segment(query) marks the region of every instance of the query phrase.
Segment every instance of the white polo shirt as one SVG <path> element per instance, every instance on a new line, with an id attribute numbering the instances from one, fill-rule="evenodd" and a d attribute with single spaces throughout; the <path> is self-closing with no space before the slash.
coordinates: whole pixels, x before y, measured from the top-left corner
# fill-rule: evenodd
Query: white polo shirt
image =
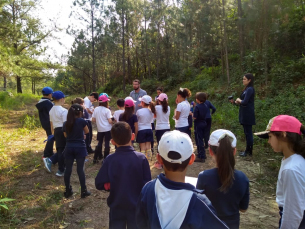
<path id="1" fill-rule="evenodd" d="M 156 111 L 156 130 L 161 130 L 170 129 L 169 117 L 170 113 L 170 108 L 168 105 L 168 109 L 167 113 L 164 113 L 163 110 L 162 105 L 158 105 L 155 107 Z"/>
<path id="2" fill-rule="evenodd" d="M 151 124 L 154 118 L 154 116 L 150 109 L 146 108 L 141 108 L 143 109 L 139 109 L 136 114 L 138 119 L 138 128 L 139 132 L 140 130 L 151 129 Z"/>
<path id="3" fill-rule="evenodd" d="M 84 104 L 86 108 L 87 108 L 92 112 L 94 111 L 94 107 L 89 98 L 87 97 L 85 97 L 84 100 Z M 91 115 L 88 111 L 89 117 L 90 122 L 92 119 L 92 114 Z"/>
<path id="4" fill-rule="evenodd" d="M 177 105 L 176 112 L 178 111 L 181 112 L 178 120 L 175 120 L 175 126 L 176 128 L 185 127 L 189 125 L 188 122 L 188 118 L 190 111 L 190 105 L 188 101 L 184 101 L 182 102 L 181 102 Z"/>
<path id="5" fill-rule="evenodd" d="M 96 120 L 96 121 L 98 132 L 107 132 L 111 130 L 112 126 L 108 121 L 108 119 L 112 118 L 111 112 L 108 108 L 101 106 L 95 108 L 93 113 L 92 118 L 95 118 Z"/>
<path id="6" fill-rule="evenodd" d="M 63 127 L 63 124 L 67 119 L 68 110 L 59 105 L 54 105 L 51 109 L 49 113 L 50 119 L 51 123 L 52 121 L 53 127 L 54 129 L 58 127 Z"/>

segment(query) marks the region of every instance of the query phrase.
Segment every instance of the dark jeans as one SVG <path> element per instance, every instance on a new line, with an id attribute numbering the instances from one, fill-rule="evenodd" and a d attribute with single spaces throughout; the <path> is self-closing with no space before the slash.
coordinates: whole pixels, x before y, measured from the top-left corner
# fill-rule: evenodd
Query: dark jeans
<path id="1" fill-rule="evenodd" d="M 135 212 L 135 208 L 134 210 L 130 210 L 114 209 L 110 208 L 109 217 L 109 229 L 126 229 L 126 225 L 127 227 L 127 229 L 133 229 L 137 228 L 136 221 Z"/>
<path id="2" fill-rule="evenodd" d="M 305 229 L 305 212 L 304 210 L 303 219 L 300 224 L 298 229 Z M 279 229 L 281 226 L 283 212 L 283 207 L 279 207 L 280 220 L 279 221 Z"/>
<path id="3" fill-rule="evenodd" d="M 188 134 L 191 139 L 191 135 L 190 132 L 192 131 L 189 130 L 189 126 L 185 126 L 187 127 L 182 127 L 174 128 L 177 130 L 184 133 Z"/>
<path id="4" fill-rule="evenodd" d="M 204 142 L 203 140 L 206 129 L 206 125 L 207 126 L 205 122 L 200 122 L 195 124 L 195 141 L 197 146 L 198 158 L 206 159 L 206 153 L 204 147 Z"/>
<path id="5" fill-rule="evenodd" d="M 155 131 L 155 135 L 157 140 L 157 144 L 159 144 L 159 142 L 161 139 L 161 138 L 165 132 L 170 131 L 170 129 L 165 129 L 163 130 L 157 130 Z"/>
<path id="6" fill-rule="evenodd" d="M 153 123 L 151 123 L 152 131 L 156 130 L 155 129 L 155 124 Z M 153 152 L 154 145 L 154 141 L 151 142 L 151 148 Z"/>
<path id="7" fill-rule="evenodd" d="M 209 118 L 207 119 L 206 120 L 206 124 L 204 136 L 204 141 L 206 149 L 208 147 L 208 143 L 210 135 L 211 126 L 212 120 L 213 119 Z"/>
<path id="8" fill-rule="evenodd" d="M 44 151 L 43 157 L 51 157 L 53 154 L 53 148 L 54 142 L 54 138 L 51 140 L 47 141 Z M 47 136 L 52 135 L 51 128 L 44 129 L 46 132 Z"/>
<path id="9" fill-rule="evenodd" d="M 54 129 L 54 138 L 55 140 L 57 153 L 53 155 L 50 159 L 54 165 L 55 164 L 58 162 L 58 168 L 60 172 L 64 172 L 65 166 L 63 151 L 64 151 L 66 143 L 66 139 L 64 136 L 62 129 L 62 127 L 59 127 Z"/>
<path id="10" fill-rule="evenodd" d="M 92 138 L 92 122 L 88 120 L 86 120 L 87 122 L 88 130 L 89 128 L 89 133 L 86 134 L 86 138 L 85 140 L 86 146 L 88 153 L 92 150 L 91 146 Z"/>
<path id="11" fill-rule="evenodd" d="M 80 157 L 76 158 L 70 157 L 65 158 L 66 168 L 64 176 L 64 180 L 66 188 L 67 189 L 69 189 L 70 185 L 70 177 L 71 177 L 74 160 L 75 158 L 76 160 L 77 168 L 77 172 L 79 179 L 81 187 L 81 190 L 85 190 L 86 189 L 85 178 L 84 167 L 85 161 L 85 157 Z"/>
<path id="12" fill-rule="evenodd" d="M 102 154 L 102 147 L 104 139 L 105 139 L 104 157 L 105 158 L 109 155 L 110 149 L 111 132 L 109 131 L 105 132 L 98 132 L 97 138 L 98 142 L 98 146 L 97 144 L 96 149 L 94 155 L 94 159 L 101 159 L 103 157 Z"/>
<path id="13" fill-rule="evenodd" d="M 253 138 L 252 125 L 243 125 L 244 133 L 246 137 L 247 149 L 247 150 L 251 148 L 252 150 L 253 144 Z"/>

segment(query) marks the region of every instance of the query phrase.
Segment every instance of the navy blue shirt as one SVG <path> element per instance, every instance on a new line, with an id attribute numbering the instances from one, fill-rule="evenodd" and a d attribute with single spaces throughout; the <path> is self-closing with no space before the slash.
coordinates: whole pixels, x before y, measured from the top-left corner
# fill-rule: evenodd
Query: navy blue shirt
<path id="1" fill-rule="evenodd" d="M 218 217 L 222 220 L 228 225 L 230 229 L 235 229 L 239 228 L 240 215 L 239 212 L 240 209 L 245 210 L 248 208 L 249 202 L 249 181 L 245 174 L 239 170 L 235 170 L 233 184 L 225 193 L 220 191 L 221 184 L 218 173 L 218 168 L 208 170 L 204 171 L 199 174 L 197 183 L 196 188 L 204 190 L 206 195 L 212 203 L 217 212 Z"/>
<path id="2" fill-rule="evenodd" d="M 104 161 L 102 166 L 97 175 L 95 179 L 95 185 L 98 190 L 104 190 L 104 183 L 110 183 L 110 194 L 107 200 L 108 206 L 113 209 L 118 208 L 121 210 L 135 210 L 138 198 L 144 185 L 151 180 L 151 174 L 149 164 L 144 154 L 135 151 L 133 147 L 129 146 L 122 146 L 117 148 L 114 154 L 108 155 Z"/>
<path id="3" fill-rule="evenodd" d="M 123 115 L 122 113 L 119 117 L 119 121 L 123 121 L 127 122 L 130 126 L 133 134 L 134 132 L 135 134 L 135 128 L 134 123 L 138 122 L 137 115 L 133 114 L 129 119 L 128 121 L 123 120 Z"/>
<path id="4" fill-rule="evenodd" d="M 239 108 L 239 120 L 240 124 L 245 125 L 254 125 L 256 124 L 255 119 L 255 110 L 254 105 L 255 91 L 253 87 L 247 87 L 242 93 L 240 97 L 240 98 L 242 101 Z"/>
<path id="5" fill-rule="evenodd" d="M 87 122 L 82 118 L 76 118 L 73 127 L 72 132 L 68 134 L 66 131 L 66 122 L 63 123 L 63 132 L 66 132 L 67 135 L 66 140 L 66 147 L 86 147 L 85 141 L 84 138 L 84 128 L 87 124 Z"/>
<path id="6" fill-rule="evenodd" d="M 50 111 L 53 106 L 53 104 L 50 99 L 46 98 L 43 97 L 36 105 L 36 109 L 37 108 L 39 112 L 39 116 L 41 124 L 44 129 L 51 129 L 50 123 L 50 119 L 49 114 Z"/>
<path id="7" fill-rule="evenodd" d="M 195 106 L 194 111 L 194 115 L 193 113 L 194 121 L 195 125 L 197 123 L 204 122 L 205 124 L 206 120 L 206 117 L 208 112 L 210 112 L 209 109 L 205 103 L 200 103 L 199 105 L 199 103 Z"/>
<path id="8" fill-rule="evenodd" d="M 211 114 L 213 114 L 216 112 L 216 109 L 210 101 L 208 101 L 207 99 L 205 103 L 209 110 L 207 114 L 206 118 L 209 119 L 211 118 Z M 212 113 L 210 111 L 212 108 Z"/>

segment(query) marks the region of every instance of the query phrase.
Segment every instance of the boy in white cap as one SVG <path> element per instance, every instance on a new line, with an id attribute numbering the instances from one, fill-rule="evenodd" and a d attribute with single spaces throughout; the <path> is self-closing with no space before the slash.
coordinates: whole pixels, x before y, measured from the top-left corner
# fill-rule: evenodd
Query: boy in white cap
<path id="1" fill-rule="evenodd" d="M 159 143 L 157 159 L 163 166 L 165 174 L 160 174 L 157 178 L 146 184 L 143 188 L 137 205 L 136 214 L 136 219 L 138 228 L 190 228 L 203 228 L 216 229 L 228 228 L 216 215 L 215 211 L 207 197 L 202 193 L 203 191 L 196 190 L 194 186 L 185 182 L 185 177 L 188 165 L 194 164 L 195 156 L 193 153 L 193 145 L 191 140 L 187 134 L 176 130 L 164 133 Z"/>

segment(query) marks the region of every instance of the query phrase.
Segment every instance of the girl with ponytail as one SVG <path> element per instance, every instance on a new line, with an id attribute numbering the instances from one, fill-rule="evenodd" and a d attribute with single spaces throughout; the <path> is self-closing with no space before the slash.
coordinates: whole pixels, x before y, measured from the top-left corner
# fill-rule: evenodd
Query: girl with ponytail
<path id="1" fill-rule="evenodd" d="M 66 198 L 71 197 L 73 193 L 72 188 L 70 184 L 70 177 L 71 177 L 74 160 L 76 160 L 77 166 L 77 171 L 81 187 L 81 198 L 85 198 L 85 197 L 90 195 L 91 193 L 87 191 L 85 180 L 84 165 L 86 156 L 88 155 L 84 138 L 85 134 L 90 133 L 88 128 L 87 123 L 83 118 L 83 107 L 75 102 L 70 108 L 67 117 L 67 121 L 63 125 L 63 132 L 66 139 L 66 146 L 64 152 L 66 168 L 64 175 L 64 179 L 66 188 L 64 195 Z"/>
<path id="2" fill-rule="evenodd" d="M 230 229 L 239 229 L 240 216 L 239 211 L 244 212 L 247 210 L 249 203 L 249 181 L 245 174 L 239 170 L 235 170 L 235 160 L 234 156 L 236 153 L 236 145 L 237 141 L 235 135 L 229 130 L 220 129 L 213 132 L 210 137 L 209 144 L 209 150 L 210 154 L 216 163 L 216 168 L 204 171 L 199 174 L 196 188 L 198 189 L 205 190 L 206 195 L 212 203 L 216 210 L 219 218 L 227 224 Z"/>
<path id="3" fill-rule="evenodd" d="M 277 182 L 276 197 L 276 201 L 278 204 L 280 217 L 279 224 L 279 228 L 297 228 L 301 229 L 305 228 L 305 152 L 305 141 L 304 137 L 305 133 L 305 128 L 299 120 L 292 116 L 284 115 L 279 115 L 270 120 L 266 130 L 263 132 L 255 133 L 258 137 L 267 139 L 272 148 L 276 152 L 281 152 L 284 156 L 282 160 Z"/>

